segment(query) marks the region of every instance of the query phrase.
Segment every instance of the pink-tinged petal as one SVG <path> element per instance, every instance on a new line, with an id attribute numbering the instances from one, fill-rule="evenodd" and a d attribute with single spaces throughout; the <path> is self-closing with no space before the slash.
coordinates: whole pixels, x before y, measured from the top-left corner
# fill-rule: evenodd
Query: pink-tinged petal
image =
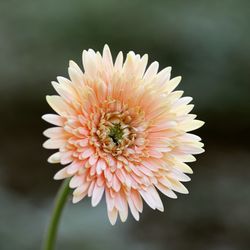
<path id="1" fill-rule="evenodd" d="M 141 59 L 137 69 L 137 73 L 139 78 L 142 78 L 145 72 L 148 61 L 148 56 L 146 53 Z"/>
<path id="2" fill-rule="evenodd" d="M 172 186 L 172 184 L 168 178 L 165 177 L 167 176 L 160 176 L 162 177 L 158 178 L 158 181 L 163 185 L 169 188 L 173 187 Z"/>
<path id="3" fill-rule="evenodd" d="M 144 166 L 150 170 L 154 172 L 158 171 L 158 170 L 160 167 L 160 165 L 156 162 L 153 160 L 148 159 L 144 161 L 142 161 L 143 166 Z"/>
<path id="4" fill-rule="evenodd" d="M 107 207 L 108 211 L 112 211 L 114 207 L 114 203 L 115 204 L 114 198 L 112 198 L 110 194 L 109 189 L 106 188 L 105 192 Z"/>
<path id="5" fill-rule="evenodd" d="M 93 190 L 91 202 L 92 202 L 92 206 L 95 207 L 100 201 L 103 195 L 104 189 L 104 187 L 102 186 L 98 186 L 96 182 L 94 189 Z"/>
<path id="6" fill-rule="evenodd" d="M 131 190 L 131 198 L 136 208 L 139 212 L 142 212 L 143 208 L 143 204 L 140 194 L 139 196 L 139 192 L 135 190 Z"/>
<path id="7" fill-rule="evenodd" d="M 163 156 L 164 155 L 160 152 L 156 150 L 151 149 L 149 152 L 150 156 L 157 158 L 162 158 Z"/>
<path id="8" fill-rule="evenodd" d="M 83 127 L 79 127 L 78 130 L 78 131 L 81 135 L 88 136 L 89 134 L 89 130 Z"/>
<path id="9" fill-rule="evenodd" d="M 113 62 L 111 53 L 109 48 L 107 44 L 104 46 L 103 53 L 103 59 L 105 64 L 109 71 L 110 70 L 111 70 L 113 66 Z"/>
<path id="10" fill-rule="evenodd" d="M 114 196 L 115 200 L 115 206 L 118 210 L 122 210 L 125 209 L 126 204 L 121 194 L 122 193 L 115 193 L 115 198 Z"/>
<path id="11" fill-rule="evenodd" d="M 107 166 L 106 162 L 101 158 L 100 158 L 97 163 L 96 165 L 97 173 L 99 174 L 103 171 L 101 170 L 105 170 Z"/>
<path id="12" fill-rule="evenodd" d="M 190 177 L 181 172 L 176 169 L 172 169 L 171 172 L 167 173 L 167 175 L 170 179 L 174 179 L 182 182 L 187 182 L 191 180 Z"/>
<path id="13" fill-rule="evenodd" d="M 119 192 L 120 188 L 121 188 L 121 184 L 119 180 L 116 175 L 115 173 L 113 176 L 112 185 L 113 189 L 117 192 Z"/>
<path id="14" fill-rule="evenodd" d="M 155 176 L 154 175 L 150 170 L 142 165 L 141 165 L 137 167 L 139 168 L 138 169 L 141 173 L 151 177 Z"/>
<path id="15" fill-rule="evenodd" d="M 162 193 L 170 198 L 176 199 L 177 197 L 177 195 L 170 189 L 159 183 L 158 182 L 155 186 L 161 191 L 159 192 L 163 192 Z"/>
<path id="16" fill-rule="evenodd" d="M 61 164 L 64 165 L 71 163 L 73 159 L 72 156 L 73 152 L 71 151 L 67 151 L 69 152 L 65 152 L 61 153 Z"/>
<path id="17" fill-rule="evenodd" d="M 83 139 L 79 141 L 79 144 L 81 147 L 85 147 L 89 145 L 88 144 L 89 140 L 86 138 L 84 139 Z"/>
<path id="18" fill-rule="evenodd" d="M 95 152 L 93 148 L 86 148 L 86 150 L 84 150 L 84 151 L 81 155 L 82 159 L 84 159 L 88 158 L 95 153 Z"/>
<path id="19" fill-rule="evenodd" d="M 91 197 L 93 195 L 93 191 L 95 186 L 95 181 L 92 181 L 89 187 L 88 192 L 88 197 Z"/>
<path id="20" fill-rule="evenodd" d="M 156 207 L 159 211 L 163 212 L 164 210 L 164 208 L 160 197 L 157 191 L 154 186 L 152 186 L 148 188 L 148 192 L 154 200 L 155 202 Z"/>
<path id="21" fill-rule="evenodd" d="M 205 150 L 202 148 L 189 145 L 182 145 L 178 147 L 177 150 L 186 154 L 199 154 L 204 152 Z"/>
<path id="22" fill-rule="evenodd" d="M 61 85 L 54 81 L 52 81 L 52 85 L 56 91 L 66 102 L 70 103 L 74 98 L 74 96 L 72 96 L 72 95 L 69 91 L 69 90 L 65 88 Z"/>
<path id="23" fill-rule="evenodd" d="M 76 69 L 71 67 L 69 67 L 68 70 L 69 75 L 72 82 L 76 84 L 77 86 L 81 86 L 83 79 L 82 80 L 82 75 L 80 75 Z"/>
<path id="24" fill-rule="evenodd" d="M 44 120 L 47 122 L 57 126 L 62 126 L 64 125 L 64 121 L 62 117 L 58 115 L 54 114 L 45 114 L 47 115 L 43 115 L 42 118 Z"/>
<path id="25" fill-rule="evenodd" d="M 97 185 L 100 186 L 105 186 L 105 181 L 106 181 L 104 176 L 103 175 L 99 175 L 97 178 Z"/>
<path id="26" fill-rule="evenodd" d="M 71 188 L 75 188 L 81 186 L 83 184 L 84 180 L 82 176 L 80 176 L 76 175 L 72 177 L 70 181 L 69 186 Z M 67 170 L 67 167 L 66 168 Z"/>
<path id="27" fill-rule="evenodd" d="M 77 161 L 73 162 L 69 165 L 67 167 L 67 171 L 69 174 L 73 174 L 77 173 L 80 168 L 84 166 L 84 162 L 77 162 L 79 161 L 75 162 Z"/>
<path id="28" fill-rule="evenodd" d="M 169 129 L 175 127 L 178 123 L 175 121 L 166 121 L 168 122 L 161 123 L 154 126 L 153 125 L 151 129 L 152 131 L 153 132 L 157 132 Z M 162 132 L 162 135 L 164 135 L 164 132 Z"/>
<path id="29" fill-rule="evenodd" d="M 90 165 L 93 165 L 91 166 L 95 165 L 99 157 L 96 155 L 94 154 L 90 156 L 89 161 Z"/>
<path id="30" fill-rule="evenodd" d="M 97 73 L 96 55 L 96 54 L 91 48 L 90 50 L 86 51 L 84 49 L 82 57 L 83 64 L 84 70 L 85 68 L 85 73 L 92 77 L 94 77 Z"/>
<path id="31" fill-rule="evenodd" d="M 118 210 L 115 208 L 114 207 L 112 211 L 109 211 L 108 209 L 108 217 L 111 224 L 114 225 L 116 222 L 118 214 Z"/>
<path id="32" fill-rule="evenodd" d="M 96 167 L 94 164 L 92 167 L 91 165 L 90 172 L 90 176 L 95 176 L 96 174 Z"/>
<path id="33" fill-rule="evenodd" d="M 131 198 L 129 196 L 128 198 L 128 202 L 130 210 L 132 214 L 136 221 L 139 221 L 140 215 L 139 217 L 139 213 L 134 204 Z"/>
<path id="34" fill-rule="evenodd" d="M 74 68 L 74 70 L 78 73 L 79 77 L 83 77 L 83 73 L 79 66 L 73 61 L 71 59 L 69 62 L 69 67 Z"/>
<path id="35" fill-rule="evenodd" d="M 132 163 L 130 161 L 129 166 L 133 172 L 137 175 L 141 177 L 142 175 L 141 171 L 139 171 L 140 166 L 136 166 Z"/>
<path id="36" fill-rule="evenodd" d="M 104 175 L 108 182 L 110 182 L 112 180 L 112 176 L 113 176 L 109 168 L 106 168 L 104 171 Z"/>
<path id="37" fill-rule="evenodd" d="M 128 214 L 128 206 L 126 201 L 125 200 L 126 205 L 125 205 L 124 209 L 120 210 L 119 211 L 120 218 L 122 222 L 125 222 L 127 220 Z"/>
<path id="38" fill-rule="evenodd" d="M 148 192 L 143 190 L 139 190 L 139 192 L 142 197 L 147 204 L 154 210 L 156 209 L 156 205 L 154 199 L 152 197 Z"/>

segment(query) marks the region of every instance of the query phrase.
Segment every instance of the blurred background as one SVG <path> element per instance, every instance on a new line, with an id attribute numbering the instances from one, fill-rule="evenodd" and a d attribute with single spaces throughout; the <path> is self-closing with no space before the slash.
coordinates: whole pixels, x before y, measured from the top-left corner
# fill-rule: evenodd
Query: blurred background
<path id="1" fill-rule="evenodd" d="M 50 125 L 41 120 L 41 114 L 52 112 L 45 100 L 45 95 L 55 93 L 50 84 L 58 75 L 67 76 L 68 61 L 72 59 L 81 64 L 81 50 L 89 48 L 101 51 L 104 44 L 108 43 L 115 56 L 119 50 L 126 52 L 132 50 L 141 54 L 148 53 L 151 62 L 158 59 L 161 67 L 173 66 L 172 76 L 183 75 L 183 80 L 178 88 L 185 90 L 185 95 L 194 97 L 195 112 L 206 125 L 195 133 L 202 137 L 206 147 L 206 153 L 198 157 L 198 162 L 190 164 L 194 170 L 191 182 L 187 184 L 190 195 L 180 195 L 176 201 L 162 196 L 166 208 L 164 213 L 156 212 L 146 207 L 138 224 L 130 217 L 126 224 L 119 223 L 113 227 L 109 224 L 104 203 L 93 209 L 88 198 L 77 205 L 68 204 L 64 212 L 58 240 L 58 250 L 97 250 L 101 249 L 138 250 L 250 250 L 250 149 L 249 145 L 250 111 L 250 29 L 250 0 L 206 0 L 172 1 L 156 0 L 152 1 L 140 0 L 128 1 L 108 0 L 104 1 L 64 0 L 43 1 L 33 0 L 0 0 L 0 134 L 0 250 L 34 250 L 39 249 L 52 206 L 53 200 L 60 183 L 53 180 L 53 176 L 60 167 L 47 164 L 47 157 L 52 153 L 41 146 L 45 139 L 41 132 Z"/>

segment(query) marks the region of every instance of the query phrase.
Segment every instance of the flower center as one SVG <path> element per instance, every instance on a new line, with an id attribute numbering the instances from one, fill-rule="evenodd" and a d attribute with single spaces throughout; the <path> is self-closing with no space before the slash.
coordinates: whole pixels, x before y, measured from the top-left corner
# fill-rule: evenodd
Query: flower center
<path id="1" fill-rule="evenodd" d="M 106 155 L 132 157 L 138 161 L 139 157 L 143 154 L 146 143 L 145 138 L 147 135 L 146 131 L 148 124 L 145 122 L 144 113 L 139 107 L 130 108 L 126 105 L 114 100 L 103 102 L 103 107 L 100 108 L 96 114 L 95 113 L 90 117 L 91 119 L 88 125 L 90 130 L 91 144 L 95 146 L 98 154 L 103 157 Z"/>
<path id="2" fill-rule="evenodd" d="M 109 129 L 109 133 L 108 135 L 113 141 L 116 145 L 117 147 L 120 144 L 123 137 L 123 128 L 122 130 L 121 125 L 120 123 L 116 123 Z"/>

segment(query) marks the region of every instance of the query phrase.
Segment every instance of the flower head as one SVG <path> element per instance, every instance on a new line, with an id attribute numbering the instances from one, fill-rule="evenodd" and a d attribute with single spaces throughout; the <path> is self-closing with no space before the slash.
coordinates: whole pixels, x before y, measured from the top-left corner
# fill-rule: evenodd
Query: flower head
<path id="1" fill-rule="evenodd" d="M 71 60 L 68 69 L 70 80 L 63 77 L 58 77 L 56 82 L 51 83 L 59 95 L 47 96 L 47 101 L 57 114 L 48 114 L 43 116 L 44 120 L 56 126 L 45 131 L 44 135 L 49 138 L 43 146 L 49 149 L 59 149 L 47 160 L 51 163 L 60 163 L 66 166 L 55 174 L 54 179 L 71 178 L 70 187 L 74 189 L 73 196 L 74 204 L 87 196 L 91 197 L 92 206 L 96 206 L 105 193 L 109 221 L 115 225 L 118 214 L 123 222 L 127 219 L 129 209 L 137 221 L 143 208 L 143 200 L 153 209 L 163 210 L 163 205 L 157 189 L 170 198 L 177 198 L 175 192 L 189 193 L 182 183 L 191 179 L 184 173 L 192 173 L 191 169 L 185 162 L 196 161 L 192 154 L 198 154 L 204 151 L 199 137 L 188 132 L 203 126 L 203 122 L 195 119 L 197 115 L 189 114 L 193 107 L 190 97 L 182 97 L 183 91 L 173 91 L 180 82 L 181 77 L 170 78 L 171 66 L 158 72 L 158 62 L 154 62 L 147 68 L 148 55 L 141 56 L 132 52 L 128 53 L 124 63 L 122 52 L 118 53 L 114 63 L 108 46 L 106 44 L 102 54 L 91 49 L 82 53 L 84 72 Z"/>

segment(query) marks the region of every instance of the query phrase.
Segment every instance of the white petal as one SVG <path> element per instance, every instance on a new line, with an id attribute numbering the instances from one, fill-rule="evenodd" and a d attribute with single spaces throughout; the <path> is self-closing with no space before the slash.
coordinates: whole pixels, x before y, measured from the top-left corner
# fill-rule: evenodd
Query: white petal
<path id="1" fill-rule="evenodd" d="M 123 60 L 123 53 L 120 51 L 118 54 L 118 55 L 115 62 L 115 66 L 114 66 L 116 70 L 120 70 L 118 71 L 122 70 Z"/>
<path id="2" fill-rule="evenodd" d="M 52 108 L 52 109 L 60 115 L 75 114 L 75 111 L 67 104 L 66 103 L 60 96 L 55 96 L 55 95 L 53 96 L 46 96 L 46 99 L 48 103 Z"/>
<path id="3" fill-rule="evenodd" d="M 60 159 L 61 153 L 59 152 L 57 152 L 53 154 L 48 158 L 48 162 L 51 163 L 60 163 Z"/>
<path id="4" fill-rule="evenodd" d="M 57 149 L 65 145 L 65 141 L 61 139 L 49 139 L 43 143 L 43 147 L 47 149 Z"/>
<path id="5" fill-rule="evenodd" d="M 64 125 L 63 118 L 58 115 L 54 114 L 46 114 L 42 116 L 42 119 L 49 123 L 50 123 L 57 126 L 62 126 Z"/>
<path id="6" fill-rule="evenodd" d="M 181 124 L 179 124 L 178 128 L 187 132 L 198 129 L 199 128 L 204 125 L 204 122 L 199 120 L 190 120 Z"/>
<path id="7" fill-rule="evenodd" d="M 126 202 L 126 207 L 125 205 L 124 209 L 120 210 L 119 211 L 120 218 L 122 222 L 125 222 L 127 220 L 128 214 L 128 206 Z"/>
<path id="8" fill-rule="evenodd" d="M 165 68 L 158 73 L 155 81 L 160 85 L 164 85 L 166 83 L 170 80 L 171 69 L 173 68 L 169 67 L 166 67 L 168 68 Z"/>
<path id="9" fill-rule="evenodd" d="M 172 189 L 177 192 L 184 194 L 188 194 L 189 193 L 187 189 L 183 184 L 178 181 L 171 180 L 172 185 Z"/>
<path id="10" fill-rule="evenodd" d="M 172 78 L 168 83 L 166 83 L 165 87 L 165 91 L 166 93 L 170 93 L 177 87 L 181 80 L 182 79 L 181 76 L 177 76 L 179 77 Z"/>
<path id="11" fill-rule="evenodd" d="M 84 192 L 79 195 L 75 196 L 73 196 L 73 198 L 72 202 L 75 203 L 79 202 L 81 200 L 87 195 L 87 191 Z"/>
<path id="12" fill-rule="evenodd" d="M 176 199 L 177 197 L 177 195 L 170 189 L 166 187 L 159 183 L 157 183 L 156 186 L 162 193 L 170 198 Z"/>
<path id="13" fill-rule="evenodd" d="M 46 129 L 43 133 L 43 135 L 49 138 L 59 138 L 64 136 L 65 134 L 65 130 L 61 127 L 54 127 Z"/>
<path id="14" fill-rule="evenodd" d="M 79 75 L 79 76 L 83 76 L 83 73 L 79 66 L 73 61 L 71 59 L 69 62 L 69 67 L 74 68 L 77 72 Z"/>
<path id="15" fill-rule="evenodd" d="M 67 178 L 71 176 L 71 175 L 68 174 L 66 170 L 68 168 L 64 168 L 62 169 L 55 174 L 54 178 L 55 180 L 59 180 Z"/>
<path id="16" fill-rule="evenodd" d="M 154 77 L 157 73 L 159 67 L 159 63 L 156 61 L 152 63 L 147 70 L 144 75 L 144 79 L 148 79 Z"/>

